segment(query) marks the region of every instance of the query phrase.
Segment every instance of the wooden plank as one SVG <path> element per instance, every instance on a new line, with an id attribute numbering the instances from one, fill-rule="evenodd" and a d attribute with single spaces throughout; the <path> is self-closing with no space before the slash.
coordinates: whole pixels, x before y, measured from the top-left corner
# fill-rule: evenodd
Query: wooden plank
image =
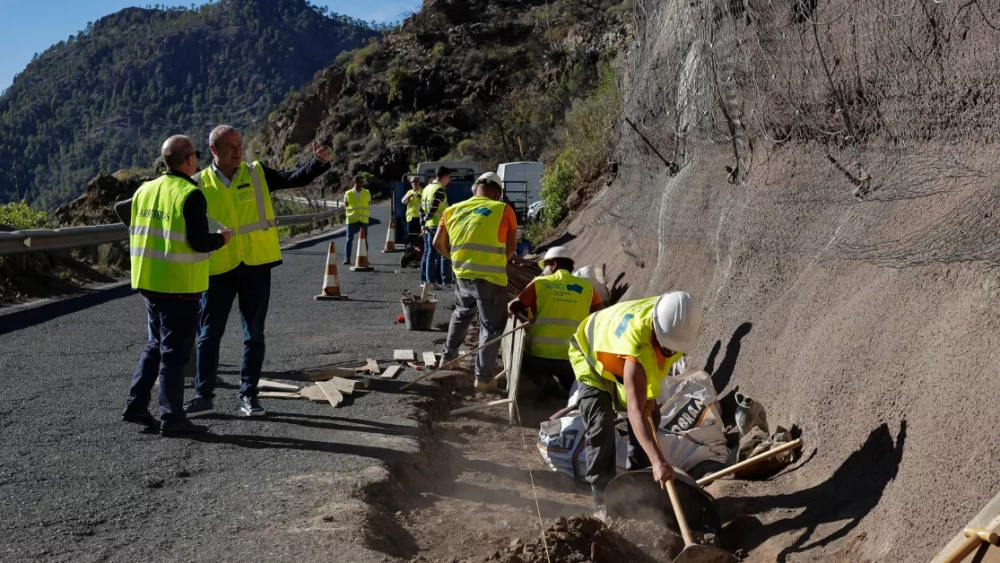
<path id="1" fill-rule="evenodd" d="M 332 381 L 323 381 L 316 384 L 326 397 L 328 402 L 332 407 L 337 408 L 340 403 L 343 399 L 343 396 Z"/>
<path id="2" fill-rule="evenodd" d="M 367 361 L 367 367 L 370 374 L 375 375 L 380 375 L 380 370 L 377 361 L 369 358 Z"/>
<path id="3" fill-rule="evenodd" d="M 370 380 L 367 378 L 360 378 L 351 380 L 355 382 L 355 389 L 359 388 L 367 390 L 370 386 Z"/>
<path id="4" fill-rule="evenodd" d="M 386 369 L 384 373 L 380 374 L 382 379 L 394 379 L 403 370 L 403 366 L 397 365 L 393 365 Z"/>
<path id="5" fill-rule="evenodd" d="M 470 406 L 452 410 L 448 414 L 454 415 L 481 410 L 492 407 L 511 404 L 514 399 L 507 398 L 497 400 L 482 404 Z"/>
<path id="6" fill-rule="evenodd" d="M 425 352 L 422 354 L 423 362 L 427 367 L 432 367 L 436 366 L 437 362 L 436 356 L 434 352 Z"/>
<path id="7" fill-rule="evenodd" d="M 355 377 L 355 371 L 350 369 L 336 368 L 328 371 L 307 373 L 306 372 L 305 377 L 308 381 L 323 381 L 331 379 L 335 377 Z"/>
<path id="8" fill-rule="evenodd" d="M 300 390 L 299 394 L 303 397 L 315 402 L 326 402 L 326 396 L 317 385 L 309 385 Z"/>
<path id="9" fill-rule="evenodd" d="M 282 399 L 306 399 L 308 398 L 302 395 L 297 392 L 293 393 L 289 392 L 265 391 L 261 391 L 257 394 L 259 398 Z"/>
<path id="10" fill-rule="evenodd" d="M 394 350 L 394 361 L 404 362 L 411 361 L 415 361 L 415 354 L 413 350 Z"/>
<path id="11" fill-rule="evenodd" d="M 258 385 L 258 389 L 267 389 L 277 391 L 297 392 L 300 388 L 298 386 L 290 384 L 282 383 L 265 379 L 260 379 Z"/>
<path id="12" fill-rule="evenodd" d="M 355 388 L 356 381 L 342 378 L 336 378 L 324 383 L 335 388 L 343 395 L 352 395 Z"/>

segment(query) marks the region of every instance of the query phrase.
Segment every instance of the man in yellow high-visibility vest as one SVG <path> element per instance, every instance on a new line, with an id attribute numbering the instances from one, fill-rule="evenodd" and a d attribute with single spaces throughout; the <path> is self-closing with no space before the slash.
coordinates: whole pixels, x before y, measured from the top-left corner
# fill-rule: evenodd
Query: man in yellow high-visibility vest
<path id="1" fill-rule="evenodd" d="M 566 247 L 558 246 L 549 249 L 539 263 L 543 268 L 542 275 L 535 278 L 508 306 L 508 314 L 513 317 L 527 310 L 532 313 L 532 323 L 528 329 L 526 348 L 522 362 L 522 373 L 540 389 L 538 399 L 543 399 L 557 392 L 560 386 L 562 394 L 567 395 L 576 377 L 569 359 L 569 341 L 582 320 L 590 314 L 604 308 L 604 304 L 589 280 L 572 275 L 574 261 Z"/>
<path id="2" fill-rule="evenodd" d="M 132 287 L 145 299 L 149 338 L 133 376 L 122 420 L 159 428 L 161 435 L 170 436 L 207 432 L 207 427 L 193 424 L 187 418 L 183 409 L 183 368 L 189 359 L 195 338 L 201 295 L 209 288 L 209 253 L 219 250 L 231 240 L 232 230 L 221 229 L 212 235 L 209 226 L 206 200 L 191 177 L 197 172 L 200 153 L 188 136 L 172 136 L 163 144 L 161 155 L 167 169 L 165 174 L 142 185 L 132 199 L 129 224 Z M 158 377 L 160 382 L 159 398 L 161 419 L 158 423 L 148 410 L 151 391 Z"/>
<path id="3" fill-rule="evenodd" d="M 674 472 L 659 448 L 648 420 L 651 415 L 655 423 L 659 416 L 655 401 L 660 392 L 662 380 L 669 374 L 672 365 L 696 345 L 702 322 L 702 309 L 687 292 L 673 291 L 660 296 L 620 303 L 592 314 L 584 320 L 570 340 L 569 356 L 579 385 L 578 404 L 586 428 L 587 480 L 590 484 L 598 511 L 603 509 L 605 487 L 616 476 L 615 429 L 616 411 L 626 411 L 629 440 L 628 470 L 652 466 L 654 480 L 660 483 L 673 479 Z"/>
<path id="4" fill-rule="evenodd" d="M 344 265 L 349 264 L 352 253 L 355 249 L 354 244 L 355 236 L 363 229 L 367 229 L 369 223 L 371 195 L 368 189 L 364 188 L 364 179 L 360 175 L 353 177 L 353 187 L 345 193 L 344 200 L 347 227 Z"/>
<path id="5" fill-rule="evenodd" d="M 440 289 L 449 282 L 448 264 L 437 249 L 434 243 L 435 236 L 441 224 L 444 211 L 449 207 L 446 189 L 450 182 L 451 170 L 444 165 L 437 167 L 435 174 L 435 180 L 423 188 L 420 211 L 422 229 L 424 233 L 424 253 L 422 257 L 420 276 L 421 285 L 429 283 L 436 289 Z"/>
<path id="6" fill-rule="evenodd" d="M 501 201 L 502 183 L 497 174 L 489 172 L 482 175 L 474 184 L 474 195 L 471 199 L 448 207 L 436 232 L 433 244 L 442 256 L 452 260 L 456 277 L 455 292 L 456 302 L 442 356 L 442 363 L 457 358 L 459 348 L 464 340 L 477 307 L 480 321 L 480 346 L 501 336 L 506 325 L 507 280 L 506 263 L 515 252 L 517 239 L 517 222 L 513 209 Z M 495 391 L 497 386 L 494 378 L 496 359 L 500 341 L 479 350 L 475 364 L 475 389 L 483 391 Z"/>
<path id="7" fill-rule="evenodd" d="M 422 193 L 422 188 L 419 176 L 413 176 L 410 181 L 411 189 L 406 192 L 402 199 L 402 203 L 406 206 L 405 212 L 406 226 L 405 236 L 421 233 L 420 216 L 420 212 Z"/>
<path id="8" fill-rule="evenodd" d="M 238 302 L 243 331 L 244 348 L 241 364 L 238 414 L 242 416 L 264 416 L 266 412 L 258 401 L 258 384 L 265 356 L 265 323 L 271 292 L 271 269 L 281 264 L 281 253 L 271 195 L 275 191 L 306 186 L 329 169 L 330 151 L 313 142 L 314 158 L 297 170 L 276 171 L 257 161 L 248 163 L 243 160 L 243 145 L 239 132 L 231 126 L 221 124 L 210 133 L 209 142 L 213 157 L 213 164 L 196 174 L 194 178 L 208 202 L 208 215 L 216 221 L 234 230 L 233 240 L 225 249 L 212 255 L 209 261 L 209 286 L 201 301 L 200 330 L 197 346 L 197 370 L 194 399 L 184 405 L 187 417 L 196 417 L 214 413 L 214 401 L 220 346 L 234 301 Z"/>

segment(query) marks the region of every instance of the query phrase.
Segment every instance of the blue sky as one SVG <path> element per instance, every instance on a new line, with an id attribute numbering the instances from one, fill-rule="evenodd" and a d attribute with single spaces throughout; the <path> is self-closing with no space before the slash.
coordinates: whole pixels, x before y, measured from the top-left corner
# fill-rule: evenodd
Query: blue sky
<path id="1" fill-rule="evenodd" d="M 142 6 L 158 4 L 189 6 L 193 1 L 155 0 L 129 1 L 125 0 L 0 0 L 0 93 L 8 88 L 16 74 L 22 71 L 36 53 L 42 52 L 52 45 L 84 29 L 88 23 L 129 6 Z M 399 20 L 403 14 L 418 9 L 421 4 L 421 0 L 310 0 L 313 5 L 327 5 L 332 11 L 367 21 L 385 22 Z M 204 0 L 196 0 L 195 4 L 203 4 Z"/>

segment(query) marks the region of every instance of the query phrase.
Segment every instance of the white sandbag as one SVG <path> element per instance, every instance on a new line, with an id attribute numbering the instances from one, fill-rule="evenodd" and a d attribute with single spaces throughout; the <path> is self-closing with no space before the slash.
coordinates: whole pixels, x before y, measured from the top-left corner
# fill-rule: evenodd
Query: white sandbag
<path id="1" fill-rule="evenodd" d="M 586 444 L 585 427 L 581 416 L 577 414 L 550 421 L 546 421 L 541 424 L 537 444 L 540 454 L 550 468 L 578 481 L 583 481 L 586 473 Z M 627 454 L 626 442 L 615 432 L 616 464 L 619 468 L 625 469 Z"/>
<path id="2" fill-rule="evenodd" d="M 686 470 L 705 460 L 725 462 L 728 451 L 721 414 L 711 377 L 702 369 L 680 377 L 665 378 L 661 386 L 661 392 L 657 400 L 660 405 L 661 417 L 658 432 L 661 448 L 668 462 L 673 466 Z"/>
<path id="3" fill-rule="evenodd" d="M 609 306 L 610 294 L 604 278 L 602 269 L 593 267 L 588 265 L 580 268 L 573 272 L 574 276 L 586 279 L 593 285 L 595 292 L 599 295 L 606 306 Z"/>

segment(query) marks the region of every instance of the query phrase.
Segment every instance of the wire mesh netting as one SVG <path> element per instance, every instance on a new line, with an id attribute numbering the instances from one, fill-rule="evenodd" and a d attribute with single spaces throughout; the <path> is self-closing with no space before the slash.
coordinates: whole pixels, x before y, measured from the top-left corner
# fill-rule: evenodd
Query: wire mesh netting
<path id="1" fill-rule="evenodd" d="M 827 256 L 894 266 L 947 262 L 997 263 L 1000 194 L 996 188 L 998 145 L 996 77 L 1000 76 L 1000 6 L 976 0 L 953 2 L 922 0 L 702 0 L 680 2 L 633 0 L 636 35 L 621 74 L 622 113 L 617 125 L 619 172 L 614 184 L 595 201 L 606 211 L 599 222 L 618 223 L 623 251 L 641 266 L 662 247 L 665 227 L 676 242 L 677 233 L 695 232 L 678 223 L 683 214 L 665 212 L 665 206 L 682 204 L 673 197 L 682 188 L 685 168 L 707 153 L 724 154 L 728 163 L 718 172 L 726 223 L 735 224 L 758 205 L 776 203 L 753 192 L 789 182 L 779 171 L 794 166 L 811 169 L 816 180 L 799 186 L 793 194 L 779 190 L 782 204 L 815 202 L 842 206 L 843 215 L 833 239 L 827 231 L 807 244 L 811 253 L 822 247 Z M 933 211 L 911 225 L 899 217 L 899 205 L 925 205 Z"/>

